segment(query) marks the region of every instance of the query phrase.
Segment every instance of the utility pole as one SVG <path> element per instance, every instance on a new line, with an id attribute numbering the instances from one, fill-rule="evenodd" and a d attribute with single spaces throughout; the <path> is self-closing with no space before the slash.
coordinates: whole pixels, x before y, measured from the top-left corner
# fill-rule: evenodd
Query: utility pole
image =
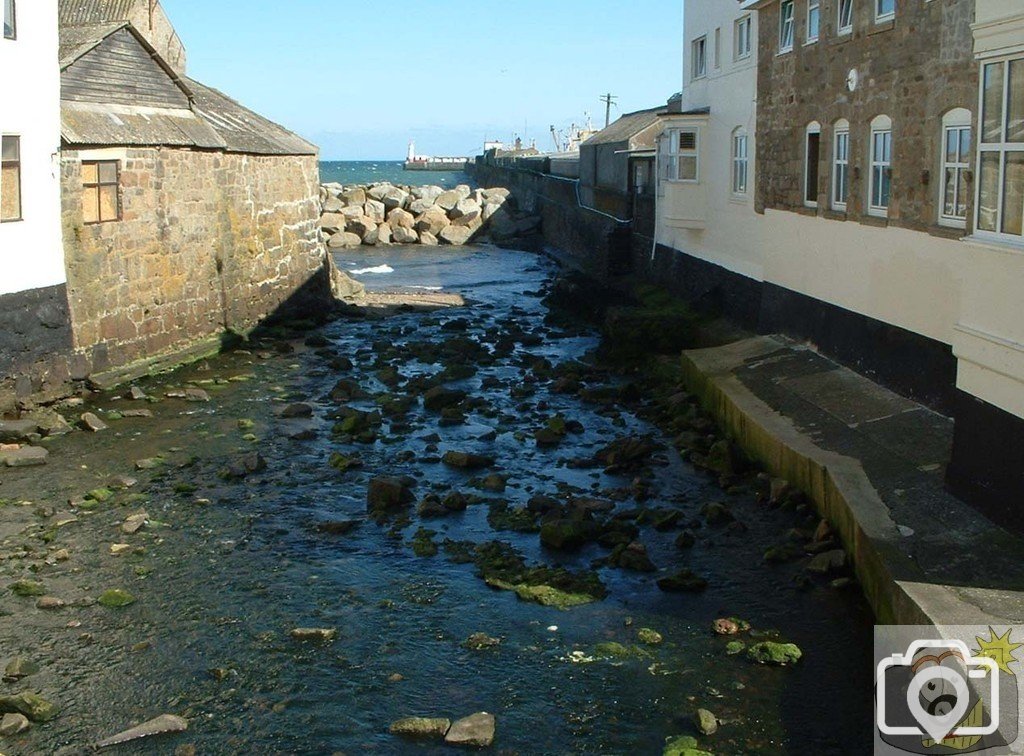
<path id="1" fill-rule="evenodd" d="M 599 99 L 606 104 L 606 121 L 605 128 L 607 128 L 610 124 L 611 109 L 618 97 L 609 93 Z"/>

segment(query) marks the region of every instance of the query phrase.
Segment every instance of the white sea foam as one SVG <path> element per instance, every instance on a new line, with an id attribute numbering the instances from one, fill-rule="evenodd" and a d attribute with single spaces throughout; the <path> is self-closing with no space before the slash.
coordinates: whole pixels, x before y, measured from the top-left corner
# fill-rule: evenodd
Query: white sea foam
<path id="1" fill-rule="evenodd" d="M 444 287 L 438 286 L 429 286 L 416 285 L 408 287 L 412 289 L 431 291 L 442 291 Z"/>
<path id="2" fill-rule="evenodd" d="M 388 265 L 384 264 L 379 266 L 354 270 L 350 272 L 354 275 L 373 274 L 384 274 L 393 273 L 394 269 Z"/>

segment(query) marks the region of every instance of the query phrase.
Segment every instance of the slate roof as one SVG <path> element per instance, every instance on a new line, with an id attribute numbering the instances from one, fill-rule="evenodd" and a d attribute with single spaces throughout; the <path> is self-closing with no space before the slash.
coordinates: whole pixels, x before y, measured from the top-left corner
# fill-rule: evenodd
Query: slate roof
<path id="1" fill-rule="evenodd" d="M 665 106 L 626 114 L 582 144 L 585 146 L 595 146 L 605 144 L 613 144 L 627 141 L 648 128 L 658 123 L 661 117 L 665 112 Z"/>
<path id="2" fill-rule="evenodd" d="M 292 132 L 252 111 L 221 92 L 192 79 L 186 79 L 187 86 L 194 92 L 194 110 L 209 124 L 226 145 L 226 151 L 253 154 L 275 155 L 318 155 L 318 148 Z"/>
<path id="3" fill-rule="evenodd" d="M 191 79 L 181 78 L 163 61 L 148 42 L 128 22 L 120 22 L 60 25 L 60 65 L 62 71 L 70 68 L 118 31 L 127 27 L 136 39 L 162 67 L 167 75 L 188 97 L 192 109 L 170 108 L 138 108 L 110 103 L 62 101 L 62 137 L 68 144 L 101 146 L 179 146 L 258 155 L 317 155 L 318 148 L 295 134 L 248 109 L 226 95 Z M 62 19 L 72 6 L 78 17 L 89 17 L 113 11 L 118 4 L 130 4 L 132 0 L 61 0 Z"/>
<path id="4" fill-rule="evenodd" d="M 59 22 L 60 26 L 90 24 L 115 20 L 127 20 L 138 0 L 59 0 Z"/>

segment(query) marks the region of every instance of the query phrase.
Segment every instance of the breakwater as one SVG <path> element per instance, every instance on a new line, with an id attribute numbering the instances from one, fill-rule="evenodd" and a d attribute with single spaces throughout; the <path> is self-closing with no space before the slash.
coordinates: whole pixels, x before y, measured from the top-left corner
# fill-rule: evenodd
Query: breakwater
<path id="1" fill-rule="evenodd" d="M 540 231 L 541 218 L 522 208 L 513 192 L 503 186 L 477 190 L 462 184 L 448 191 L 438 186 L 406 186 L 384 183 L 348 187 L 335 182 L 321 186 L 322 213 L 320 223 L 324 239 L 329 249 L 352 249 L 362 246 L 381 246 L 393 244 L 409 244 L 462 246 L 472 241 L 506 242 L 536 234 Z"/>

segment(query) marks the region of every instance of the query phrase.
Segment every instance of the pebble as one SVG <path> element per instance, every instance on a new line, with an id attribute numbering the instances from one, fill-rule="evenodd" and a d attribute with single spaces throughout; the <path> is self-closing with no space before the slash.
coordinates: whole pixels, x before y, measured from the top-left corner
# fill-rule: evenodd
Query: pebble
<path id="1" fill-rule="evenodd" d="M 43 596 L 37 600 L 36 605 L 37 608 L 43 610 L 56 610 L 65 607 L 65 602 L 57 597 L 49 596 Z"/>

